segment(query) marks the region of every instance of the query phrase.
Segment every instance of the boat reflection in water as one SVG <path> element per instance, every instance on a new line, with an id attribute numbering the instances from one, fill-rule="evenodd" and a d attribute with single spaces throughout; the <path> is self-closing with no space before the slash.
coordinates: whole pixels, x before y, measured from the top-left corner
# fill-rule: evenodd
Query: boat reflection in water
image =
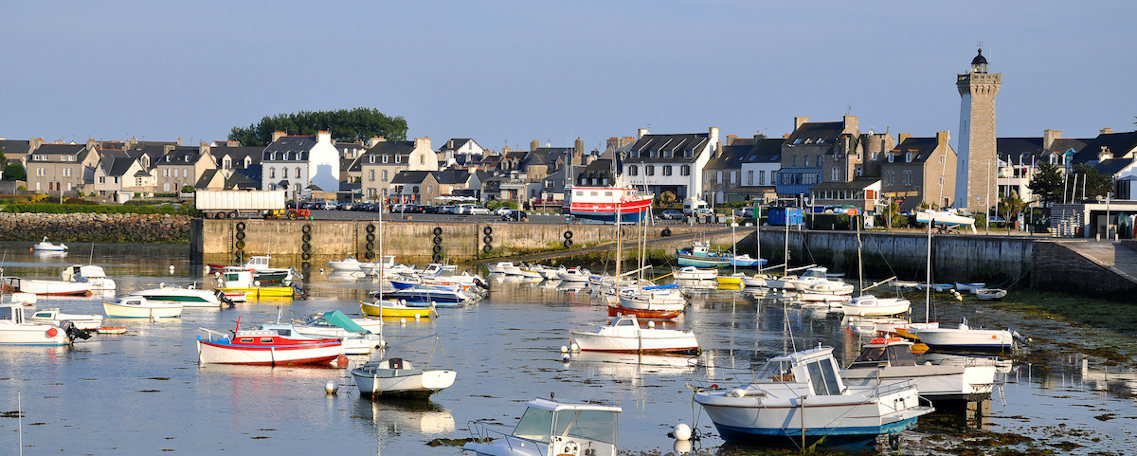
<path id="1" fill-rule="evenodd" d="M 622 380 L 632 380 L 634 385 L 644 374 L 664 376 L 673 376 L 688 375 L 693 372 L 698 362 L 698 357 L 675 355 L 623 353 L 582 351 L 571 355 L 571 365 L 575 367 L 583 367 L 590 376 L 599 375 Z"/>
<path id="2" fill-rule="evenodd" d="M 361 398 L 354 401 L 354 416 L 370 422 L 376 426 L 381 438 L 385 435 L 392 435 L 408 432 L 424 435 L 428 435 L 450 433 L 455 431 L 455 422 L 451 413 L 436 403 L 428 401 L 373 401 L 367 398 Z"/>

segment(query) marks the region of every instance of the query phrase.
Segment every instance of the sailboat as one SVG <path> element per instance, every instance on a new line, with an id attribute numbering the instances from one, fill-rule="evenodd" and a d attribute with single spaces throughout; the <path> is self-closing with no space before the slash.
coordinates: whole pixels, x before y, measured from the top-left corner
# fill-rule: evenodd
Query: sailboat
<path id="1" fill-rule="evenodd" d="M 620 225 L 616 224 L 617 235 L 615 296 L 617 301 L 608 305 L 609 316 L 633 315 L 641 319 L 670 319 L 678 317 L 686 307 L 686 300 L 675 285 L 658 286 L 639 283 L 629 289 L 621 289 L 622 281 L 620 271 L 622 252 L 622 238 Z"/>
<path id="2" fill-rule="evenodd" d="M 379 289 L 376 293 L 376 300 L 372 303 L 360 302 L 360 309 L 364 315 L 383 318 L 427 318 L 438 315 L 433 300 L 428 300 L 430 306 L 408 306 L 406 300 L 394 299 L 384 300 L 384 282 L 387 281 L 385 269 L 387 265 L 383 253 L 383 221 L 382 210 L 380 210 L 378 224 L 379 257 L 378 266 Z M 428 295 L 432 287 L 426 287 L 419 285 L 413 285 L 406 290 L 412 290 L 419 287 L 424 287 Z M 439 293 L 444 292 L 439 289 Z"/>
<path id="3" fill-rule="evenodd" d="M 934 328 L 939 328 L 939 323 L 930 321 L 930 299 L 932 275 L 931 251 L 932 241 L 932 227 L 934 223 L 928 224 L 926 259 L 926 282 L 927 286 L 923 287 L 926 293 L 925 300 L 925 321 L 921 323 L 909 321 L 901 323 L 885 322 L 875 324 L 875 329 L 878 334 L 883 335 L 897 335 L 911 339 L 915 339 L 914 331 L 921 329 Z"/>
<path id="4" fill-rule="evenodd" d="M 845 315 L 862 316 L 888 316 L 906 313 L 910 310 L 911 302 L 902 296 L 883 298 L 864 294 L 863 276 L 862 243 L 860 233 L 860 224 L 853 220 L 857 227 L 858 276 L 860 292 L 860 296 L 853 298 L 841 307 Z M 889 281 L 884 281 L 870 286 L 870 288 Z"/>

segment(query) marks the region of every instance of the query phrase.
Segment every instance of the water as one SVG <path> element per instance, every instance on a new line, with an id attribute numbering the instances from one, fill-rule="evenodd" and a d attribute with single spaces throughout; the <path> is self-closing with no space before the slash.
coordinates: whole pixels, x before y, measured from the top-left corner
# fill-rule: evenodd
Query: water
<path id="1" fill-rule="evenodd" d="M 621 405 L 621 449 L 670 452 L 673 444 L 665 435 L 680 420 L 708 435 L 695 448 L 713 452 L 722 444 L 705 414 L 693 403 L 688 383 L 709 377 L 745 376 L 770 356 L 821 343 L 832 346 L 842 363 L 857 354 L 860 341 L 867 339 L 840 317 L 796 309 L 722 290 L 694 297 L 692 308 L 675 326 L 694 330 L 707 351 L 699 357 L 578 355 L 565 364 L 558 349 L 568 343 L 568 329 L 586 329 L 607 319 L 604 307 L 585 293 L 568 294 L 550 285 L 493 279 L 489 298 L 465 309 L 444 309 L 436 321 L 393 322 L 385 328 L 389 356 L 401 356 L 417 364 L 458 370 L 457 383 L 422 405 L 361 400 L 346 369 L 327 368 L 285 368 L 197 365 L 194 338 L 200 328 L 231 329 L 240 315 L 243 324 L 277 320 L 278 310 L 285 318 L 336 309 L 358 314 L 358 303 L 375 282 L 331 278 L 316 272 L 310 279 L 312 299 L 282 305 L 251 303 L 224 310 L 186 309 L 183 318 L 157 321 L 108 320 L 108 324 L 128 327 L 127 335 L 98 335 L 71 348 L 0 347 L 0 413 L 17 410 L 17 390 L 22 396 L 24 454 L 153 454 L 164 451 L 185 454 L 251 453 L 260 454 L 460 454 L 460 449 L 450 446 L 428 447 L 425 443 L 436 438 L 467 438 L 467 421 L 486 418 L 510 427 L 522 413 L 525 401 L 554 394 L 560 400 L 594 400 Z M 1082 357 L 1074 348 L 1054 344 L 1029 348 L 1037 355 L 1008 368 L 1005 388 L 996 394 L 984 429 L 1032 437 L 1041 448 L 1067 441 L 1080 445 L 1059 452 L 1080 454 L 1133 448 L 1137 403 L 1132 359 L 1116 365 Z M 93 263 L 102 265 L 124 293 L 165 283 L 201 283 L 190 271 L 186 246 L 97 245 L 93 249 Z M 55 279 L 63 266 L 88 262 L 90 246 L 74 246 L 69 258 L 39 257 L 27 252 L 28 243 L 3 243 L 5 274 Z M 1023 317 L 983 308 L 977 302 L 937 303 L 939 321 L 951 322 L 966 314 L 973 323 L 999 326 Z M 934 453 L 938 439 L 952 440 L 962 430 L 923 426 L 904 435 L 902 450 L 909 454 Z M 1032 328 L 1054 339 L 1098 346 L 1105 336 L 1099 331 L 1049 322 Z M 58 306 L 77 313 L 102 313 L 100 300 L 43 298 L 39 307 Z M 17 454 L 17 420 L 12 413 L 0 417 L 0 454 Z M 329 379 L 343 385 L 337 395 L 325 395 L 324 386 Z M 1109 336 L 1110 344 L 1133 346 L 1133 338 Z"/>

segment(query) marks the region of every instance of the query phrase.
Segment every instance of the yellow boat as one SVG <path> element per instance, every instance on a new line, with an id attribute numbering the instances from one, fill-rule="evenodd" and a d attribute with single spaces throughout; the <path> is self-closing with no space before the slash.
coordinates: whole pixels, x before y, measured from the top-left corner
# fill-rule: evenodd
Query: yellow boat
<path id="1" fill-rule="evenodd" d="M 365 315 L 386 318 L 430 318 L 437 315 L 436 310 L 432 307 L 410 307 L 396 301 L 384 301 L 379 304 L 361 302 L 360 305 L 361 310 Z"/>
<path id="2" fill-rule="evenodd" d="M 216 289 L 227 293 L 235 291 L 244 292 L 247 299 L 280 298 L 291 298 L 295 295 L 293 288 L 289 286 L 277 286 L 273 287 L 225 287 Z"/>
<path id="3" fill-rule="evenodd" d="M 728 276 L 720 276 L 716 278 L 717 281 L 720 286 L 724 285 L 735 286 L 741 286 L 742 282 L 745 277 L 745 274 L 735 274 Z"/>

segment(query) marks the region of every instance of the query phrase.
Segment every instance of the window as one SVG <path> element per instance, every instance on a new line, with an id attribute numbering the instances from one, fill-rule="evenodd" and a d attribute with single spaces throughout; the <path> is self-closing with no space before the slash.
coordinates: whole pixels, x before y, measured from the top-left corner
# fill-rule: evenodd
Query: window
<path id="1" fill-rule="evenodd" d="M 722 172 L 721 170 L 716 172 L 716 183 L 721 184 L 723 183 L 723 177 Z"/>
<path id="2" fill-rule="evenodd" d="M 892 163 L 894 162 L 895 154 L 891 152 L 890 152 L 887 157 L 887 161 L 890 163 Z"/>
<path id="3" fill-rule="evenodd" d="M 832 181 L 836 181 L 840 180 L 839 170 L 837 167 L 833 167 L 832 170 Z"/>
<path id="4" fill-rule="evenodd" d="M 389 156 L 387 155 L 383 155 L 382 158 L 382 163 L 386 164 L 387 163 L 389 162 Z M 397 159 L 397 156 L 396 157 Z"/>
<path id="5" fill-rule="evenodd" d="M 629 168 L 629 175 L 634 176 L 638 175 L 638 166 L 634 165 L 630 165 Z"/>
<path id="6" fill-rule="evenodd" d="M 104 176 L 100 176 L 99 179 L 99 183 L 101 184 L 105 184 L 105 178 Z"/>
<path id="7" fill-rule="evenodd" d="M 399 155 L 395 155 L 395 163 L 397 164 L 401 162 L 401 156 Z"/>
<path id="8" fill-rule="evenodd" d="M 295 170 L 295 175 L 298 179 L 302 177 L 301 170 L 301 168 L 300 167 L 296 167 Z"/>
<path id="9" fill-rule="evenodd" d="M 797 167 L 797 156 L 793 156 L 792 159 L 792 167 Z"/>
<path id="10" fill-rule="evenodd" d="M 673 168 L 672 165 L 664 165 L 663 168 L 663 175 L 666 176 L 671 176 Z"/>
<path id="11" fill-rule="evenodd" d="M 424 155 L 420 155 L 420 161 L 419 159 L 420 165 L 425 163 L 425 157 Z"/>
<path id="12" fill-rule="evenodd" d="M 730 174 L 730 184 L 736 184 L 736 171 L 731 171 Z"/>
<path id="13" fill-rule="evenodd" d="M 369 173 L 369 181 L 373 182 L 374 180 L 375 182 L 375 170 L 370 170 Z"/>
<path id="14" fill-rule="evenodd" d="M 45 176 L 45 168 L 41 167 L 38 167 L 36 172 L 37 176 Z"/>
<path id="15" fill-rule="evenodd" d="M 416 194 L 419 193 L 419 186 L 413 186 L 412 189 L 412 193 Z"/>
<path id="16" fill-rule="evenodd" d="M 753 186 L 754 184 L 754 174 L 753 170 L 748 170 L 747 173 L 747 186 Z"/>
<path id="17" fill-rule="evenodd" d="M 650 176 L 654 176 L 655 172 L 654 165 L 645 165 L 645 169 L 646 175 Z"/>
<path id="18" fill-rule="evenodd" d="M 905 161 L 910 163 L 911 161 L 912 163 L 912 154 L 911 152 L 907 152 L 905 155 Z"/>
<path id="19" fill-rule="evenodd" d="M 372 155 L 368 157 L 368 163 L 375 163 L 375 157 L 376 156 Z"/>
<path id="20" fill-rule="evenodd" d="M 764 170 L 759 170 L 759 178 L 758 185 L 763 186 L 766 184 L 766 171 Z M 771 180 L 773 180 L 773 176 L 771 176 Z"/>
<path id="21" fill-rule="evenodd" d="M 282 168 L 282 178 L 287 179 L 289 176 L 288 169 L 286 168 Z"/>
<path id="22" fill-rule="evenodd" d="M 681 165 L 681 175 L 684 176 L 689 176 L 690 174 L 690 165 Z"/>
<path id="23" fill-rule="evenodd" d="M 232 162 L 230 157 L 226 156 L 223 160 L 223 168 L 227 170 L 232 169 Z"/>
<path id="24" fill-rule="evenodd" d="M 662 151 L 663 158 L 673 158 L 673 152 L 671 149 L 667 149 Z"/>
<path id="25" fill-rule="evenodd" d="M 188 177 L 188 172 L 189 172 L 188 168 L 182 170 L 182 176 L 184 177 Z"/>
<path id="26" fill-rule="evenodd" d="M 382 173 L 382 179 L 384 182 L 388 181 L 389 177 L 388 174 L 388 170 L 383 170 Z"/>
<path id="27" fill-rule="evenodd" d="M 276 172 L 275 168 L 270 168 L 269 171 L 269 178 L 271 179 L 275 179 L 276 177 Z"/>
<path id="28" fill-rule="evenodd" d="M 810 165 L 810 158 L 809 156 L 805 156 L 804 159 L 804 167 L 809 167 Z"/>
<path id="29" fill-rule="evenodd" d="M 170 177 L 170 169 L 168 168 L 164 168 L 163 171 L 163 176 L 166 177 Z"/>
<path id="30" fill-rule="evenodd" d="M 904 185 L 908 186 L 912 186 L 911 175 L 911 171 L 906 170 L 903 174 L 903 181 Z"/>
<path id="31" fill-rule="evenodd" d="M 70 168 L 65 168 L 64 171 L 63 175 L 66 177 L 68 177 L 72 176 L 72 169 Z"/>

